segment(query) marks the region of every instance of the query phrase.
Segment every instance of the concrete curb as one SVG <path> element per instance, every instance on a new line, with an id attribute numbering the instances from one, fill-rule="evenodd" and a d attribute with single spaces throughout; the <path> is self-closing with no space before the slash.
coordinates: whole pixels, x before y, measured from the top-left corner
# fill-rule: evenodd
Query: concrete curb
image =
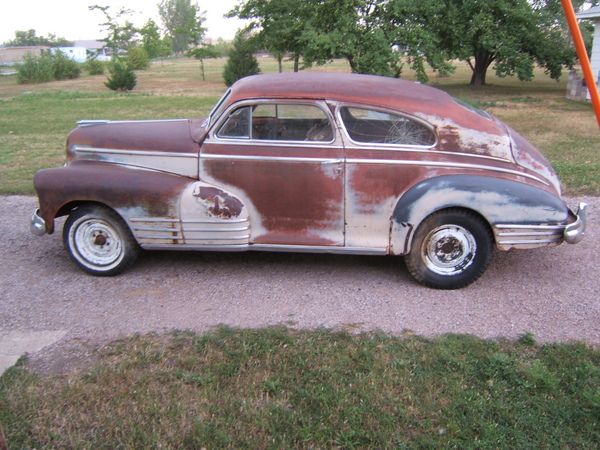
<path id="1" fill-rule="evenodd" d="M 0 331 L 0 376 L 10 367 L 16 363 L 20 357 L 27 353 L 34 353 L 39 351 L 46 347 L 51 345 L 63 338 L 67 334 L 67 330 L 59 330 L 57 331 L 25 332 L 19 331 L 4 332 Z"/>

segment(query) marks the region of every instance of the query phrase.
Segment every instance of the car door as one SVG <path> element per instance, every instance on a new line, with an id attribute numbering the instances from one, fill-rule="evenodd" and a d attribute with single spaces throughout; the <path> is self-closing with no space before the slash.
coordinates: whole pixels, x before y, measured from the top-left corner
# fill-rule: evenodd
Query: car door
<path id="1" fill-rule="evenodd" d="M 302 101 L 259 100 L 252 102 L 242 102 L 231 107 L 215 125 L 202 145 L 200 163 L 200 176 L 202 180 L 233 192 L 244 202 L 249 211 L 251 226 L 251 243 L 255 245 L 276 246 L 344 246 L 344 148 L 336 132 L 331 114 L 325 102 Z"/>

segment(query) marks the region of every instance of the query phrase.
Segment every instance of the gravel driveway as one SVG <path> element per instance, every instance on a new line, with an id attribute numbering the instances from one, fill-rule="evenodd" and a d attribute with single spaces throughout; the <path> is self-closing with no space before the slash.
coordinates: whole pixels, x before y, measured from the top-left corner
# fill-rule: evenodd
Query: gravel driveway
<path id="1" fill-rule="evenodd" d="M 174 329 L 189 329 L 200 332 L 220 323 L 238 327 L 256 327 L 280 324 L 296 327 L 348 328 L 354 330 L 380 329 L 397 335 L 407 330 L 428 337 L 446 333 L 466 333 L 484 338 L 515 337 L 525 332 L 533 333 L 538 342 L 578 340 L 600 345 L 600 244 L 597 238 L 600 226 L 600 197 L 567 199 L 571 205 L 583 200 L 589 203 L 588 232 L 584 243 L 528 251 L 496 252 L 490 268 L 476 284 L 458 291 L 438 291 L 420 287 L 410 277 L 400 257 L 343 256 L 249 252 L 233 253 L 145 252 L 129 272 L 114 278 L 98 278 L 85 275 L 71 261 L 61 245 L 62 220 L 58 222 L 58 232 L 51 236 L 37 237 L 29 233 L 28 222 L 37 200 L 31 197 L 0 197 L 0 215 L 2 286 L 0 297 L 0 333 L 53 331 L 63 337 L 55 344 L 30 356 L 31 366 L 40 370 L 58 371 L 86 361 L 93 346 L 134 333 L 161 332 Z"/>

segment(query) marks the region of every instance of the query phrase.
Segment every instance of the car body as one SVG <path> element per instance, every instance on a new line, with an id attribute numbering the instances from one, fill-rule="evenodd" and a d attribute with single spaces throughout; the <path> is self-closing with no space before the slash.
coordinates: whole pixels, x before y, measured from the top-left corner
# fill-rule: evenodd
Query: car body
<path id="1" fill-rule="evenodd" d="M 411 274 L 421 283 L 434 288 L 461 288 L 476 280 L 488 267 L 494 245 L 501 250 L 523 249 L 581 241 L 585 228 L 585 204 L 574 214 L 562 200 L 557 175 L 543 155 L 514 130 L 487 113 L 466 105 L 437 89 L 404 80 L 365 75 L 314 72 L 258 75 L 239 80 L 226 92 L 206 119 L 143 121 L 83 120 L 67 139 L 67 162 L 64 167 L 40 170 L 33 181 L 39 197 L 39 208 L 33 215 L 31 227 L 36 234 L 53 233 L 55 217 L 69 215 L 62 233 L 68 252 L 85 271 L 97 275 L 115 275 L 130 267 L 140 249 L 240 251 L 247 250 L 385 255 L 404 255 Z"/>

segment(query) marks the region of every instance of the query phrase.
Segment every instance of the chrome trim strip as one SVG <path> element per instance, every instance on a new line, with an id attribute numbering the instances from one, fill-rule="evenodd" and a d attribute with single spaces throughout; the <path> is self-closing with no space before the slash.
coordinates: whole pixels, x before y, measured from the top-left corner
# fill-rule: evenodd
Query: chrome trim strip
<path id="1" fill-rule="evenodd" d="M 507 224 L 499 224 L 494 226 L 495 228 L 502 229 L 519 229 L 542 230 L 547 230 L 562 231 L 566 225 L 525 225 L 517 224 L 513 225 Z"/>
<path id="2" fill-rule="evenodd" d="M 179 223 L 179 220 L 174 218 L 173 219 L 169 218 L 165 218 L 145 217 L 133 217 L 135 218 L 130 218 L 128 219 L 132 222 L 149 222 L 164 223 L 168 222 L 169 223 Z"/>
<path id="3" fill-rule="evenodd" d="M 446 167 L 481 170 L 487 170 L 511 174 L 513 175 L 526 177 L 543 183 L 549 185 L 547 181 L 539 177 L 515 170 L 484 165 L 464 163 L 441 162 L 433 161 L 392 160 L 362 159 L 347 159 L 346 164 L 379 164 L 400 165 L 417 166 Z"/>
<path id="4" fill-rule="evenodd" d="M 384 255 L 388 253 L 387 249 L 383 248 L 352 248 L 329 246 L 306 246 L 259 244 L 241 244 L 219 245 L 170 244 L 140 244 L 144 249 L 151 250 L 163 250 L 222 251 L 229 252 L 244 251 L 254 251 L 288 252 L 330 254 L 350 254 L 373 255 Z"/>
<path id="5" fill-rule="evenodd" d="M 324 254 L 349 254 L 372 255 L 383 255 L 388 254 L 387 248 L 361 248 L 353 247 L 329 246 L 290 245 L 262 244 L 251 244 L 250 250 L 262 251 L 281 252 L 317 253 Z"/>
<path id="6" fill-rule="evenodd" d="M 74 152 L 87 153 L 101 153 L 105 154 L 128 155 L 144 156 L 165 157 L 177 157 L 198 159 L 198 153 L 180 153 L 170 152 L 150 151 L 134 150 L 112 149 L 90 147 L 74 145 L 73 150 Z"/>
<path id="7" fill-rule="evenodd" d="M 398 160 L 380 159 L 368 159 L 352 158 L 346 160 L 346 164 L 377 164 L 396 165 L 419 166 L 442 167 L 482 170 L 487 170 L 519 176 L 535 180 L 544 184 L 551 185 L 548 181 L 540 177 L 515 170 L 496 167 L 492 166 L 476 164 L 429 161 Z M 201 159 L 229 160 L 252 161 L 264 161 L 303 162 L 317 162 L 323 164 L 328 164 L 334 161 L 330 158 L 287 157 L 258 156 L 254 155 L 233 155 L 209 154 L 201 153 Z"/>
<path id="8" fill-rule="evenodd" d="M 211 236 L 205 235 L 197 237 L 186 238 L 185 241 L 187 245 L 195 241 L 201 241 L 201 242 L 209 240 L 212 241 L 226 241 L 243 240 L 247 240 L 251 237 L 248 233 L 247 235 L 235 236 Z"/>
<path id="9" fill-rule="evenodd" d="M 147 227 L 141 226 L 135 226 L 133 230 L 143 232 L 143 231 L 164 232 L 177 232 L 177 233 L 181 232 L 181 228 L 175 228 L 159 227 L 145 226 Z"/>
<path id="10" fill-rule="evenodd" d="M 186 233 L 211 232 L 209 233 L 220 232 L 238 232 L 247 231 L 251 228 L 248 226 L 244 227 L 238 228 L 188 228 L 184 227 L 183 231 Z"/>
<path id="11" fill-rule="evenodd" d="M 184 224 L 240 224 L 249 222 L 249 218 L 244 218 L 240 219 L 236 219 L 218 220 L 200 220 L 190 219 L 180 221 Z"/>
<path id="12" fill-rule="evenodd" d="M 255 161 L 276 162 L 296 162 L 301 163 L 314 162 L 322 164 L 329 164 L 333 162 L 332 158 L 320 158 L 298 157 L 285 157 L 265 156 L 243 155 L 229 155 L 207 154 L 202 153 L 200 157 L 202 159 L 227 160 Z M 340 160 L 341 163 L 344 160 Z"/>
<path id="13" fill-rule="evenodd" d="M 136 120 L 117 120 L 95 119 L 84 119 L 75 122 L 81 126 L 85 126 L 89 125 L 110 123 L 111 124 L 136 123 L 147 123 L 166 122 L 170 122 L 189 121 L 189 119 L 158 119 Z"/>

